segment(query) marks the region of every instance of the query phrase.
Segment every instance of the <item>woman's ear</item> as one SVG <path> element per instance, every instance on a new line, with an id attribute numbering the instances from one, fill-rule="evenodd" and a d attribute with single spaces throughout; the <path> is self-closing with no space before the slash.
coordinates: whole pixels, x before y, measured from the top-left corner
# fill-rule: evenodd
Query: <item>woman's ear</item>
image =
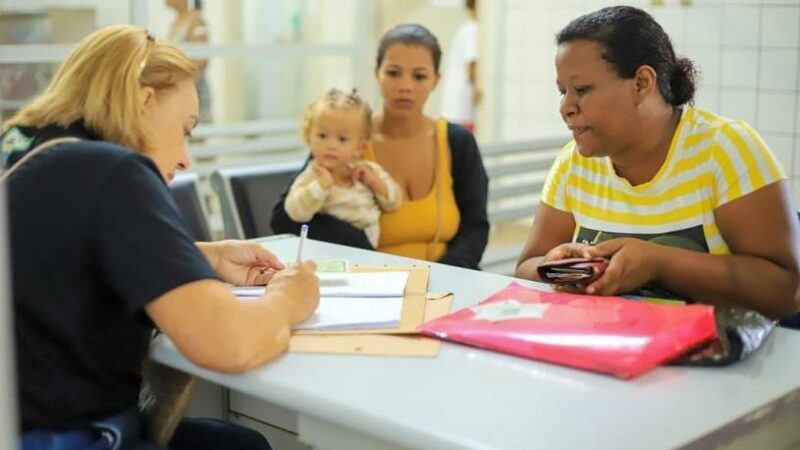
<path id="1" fill-rule="evenodd" d="M 145 86 L 140 88 L 140 96 L 142 100 L 142 103 L 145 108 L 149 107 L 154 102 L 155 98 L 155 90 L 151 87 Z"/>
<path id="2" fill-rule="evenodd" d="M 635 95 L 638 103 L 642 102 L 650 96 L 653 92 L 657 91 L 657 73 L 650 65 L 641 65 L 634 74 Z"/>

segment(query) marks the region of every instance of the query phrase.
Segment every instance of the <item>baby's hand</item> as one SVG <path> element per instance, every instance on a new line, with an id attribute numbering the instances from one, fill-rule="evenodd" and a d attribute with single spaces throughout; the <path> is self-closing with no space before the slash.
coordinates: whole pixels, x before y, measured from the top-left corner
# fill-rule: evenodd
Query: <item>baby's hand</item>
<path id="1" fill-rule="evenodd" d="M 370 168 L 366 166 L 357 166 L 351 170 L 351 176 L 353 181 L 360 181 L 369 188 L 376 194 L 382 196 L 386 196 L 386 188 L 385 184 L 375 172 Z"/>
<path id="2" fill-rule="evenodd" d="M 365 166 L 357 166 L 351 169 L 351 177 L 353 181 L 360 181 L 364 184 L 371 188 L 376 180 L 380 181 L 379 180 L 376 174 L 369 167 Z"/>
<path id="3" fill-rule="evenodd" d="M 312 166 L 318 177 L 320 184 L 324 189 L 328 189 L 332 186 L 333 182 L 333 177 L 330 171 L 319 163 L 317 160 L 312 161 Z"/>

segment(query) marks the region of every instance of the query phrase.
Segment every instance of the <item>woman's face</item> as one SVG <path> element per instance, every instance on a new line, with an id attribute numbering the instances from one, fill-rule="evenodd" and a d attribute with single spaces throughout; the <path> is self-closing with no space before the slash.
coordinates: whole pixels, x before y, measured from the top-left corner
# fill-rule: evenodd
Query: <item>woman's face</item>
<path id="1" fill-rule="evenodd" d="M 626 148 L 636 130 L 633 116 L 635 105 L 635 79 L 624 79 L 619 77 L 610 63 L 601 58 L 603 47 L 598 43 L 587 40 L 575 40 L 559 45 L 556 56 L 557 87 L 561 94 L 560 113 L 572 134 L 580 154 L 587 157 L 613 155 Z"/>
<path id="2" fill-rule="evenodd" d="M 387 47 L 381 66 L 377 68 L 376 73 L 384 105 L 384 110 L 387 114 L 405 116 L 421 114 L 428 97 L 439 81 L 440 76 L 435 71 L 432 52 L 423 46 L 402 44 L 398 43 Z"/>
<path id="3" fill-rule="evenodd" d="M 191 130 L 197 125 L 199 104 L 197 92 L 193 80 L 186 80 L 173 89 L 164 90 L 156 92 L 149 88 L 145 88 L 145 114 L 152 131 L 152 140 L 153 150 L 147 155 L 152 158 L 159 169 L 164 179 L 169 183 L 175 176 L 177 171 L 187 169 L 190 165 L 187 138 L 191 136 Z"/>

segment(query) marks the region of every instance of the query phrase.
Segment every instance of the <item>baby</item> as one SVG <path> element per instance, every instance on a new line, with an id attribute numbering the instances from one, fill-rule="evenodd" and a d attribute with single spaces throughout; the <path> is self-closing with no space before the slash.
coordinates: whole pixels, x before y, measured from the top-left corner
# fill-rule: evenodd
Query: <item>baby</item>
<path id="1" fill-rule="evenodd" d="M 285 211 L 294 222 L 307 222 L 318 212 L 329 214 L 347 222 L 364 231 L 373 247 L 377 247 L 379 236 L 379 218 L 382 211 L 391 211 L 400 207 L 402 200 L 400 187 L 385 170 L 375 163 L 361 159 L 371 134 L 372 122 L 370 106 L 352 91 L 349 95 L 338 89 L 331 89 L 320 99 L 310 104 L 306 110 L 302 131 L 303 137 L 310 148 L 312 159 L 307 166 L 297 177 L 290 188 L 285 201 Z"/>

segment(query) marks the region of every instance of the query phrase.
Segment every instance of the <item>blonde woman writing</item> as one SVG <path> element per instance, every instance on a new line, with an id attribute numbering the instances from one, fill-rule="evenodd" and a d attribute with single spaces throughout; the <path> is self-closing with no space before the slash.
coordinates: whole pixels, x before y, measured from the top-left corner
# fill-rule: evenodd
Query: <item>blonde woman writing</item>
<path id="1" fill-rule="evenodd" d="M 195 244 L 186 230 L 166 187 L 177 172 L 190 166 L 186 141 L 198 118 L 198 98 L 192 82 L 197 69 L 176 46 L 152 38 L 145 30 L 125 25 L 103 28 L 84 39 L 60 67 L 47 89 L 5 124 L 2 145 L 4 161 L 11 166 L 6 172 L 11 239 L 14 314 L 22 439 L 22 448 L 91 448 L 154 448 L 142 439 L 137 403 L 140 387 L 139 366 L 146 353 L 153 325 L 159 327 L 192 362 L 208 369 L 241 373 L 270 359 L 286 349 L 291 326 L 309 316 L 318 304 L 319 292 L 314 263 L 304 262 L 286 270 L 274 255 L 257 245 L 231 241 Z M 196 429 L 186 441 L 170 448 L 201 448 L 192 436 L 215 448 L 269 448 L 262 436 L 215 423 L 211 428 L 228 434 L 221 437 Z M 237 302 L 223 281 L 236 284 L 269 284 L 269 293 L 256 302 Z"/>

